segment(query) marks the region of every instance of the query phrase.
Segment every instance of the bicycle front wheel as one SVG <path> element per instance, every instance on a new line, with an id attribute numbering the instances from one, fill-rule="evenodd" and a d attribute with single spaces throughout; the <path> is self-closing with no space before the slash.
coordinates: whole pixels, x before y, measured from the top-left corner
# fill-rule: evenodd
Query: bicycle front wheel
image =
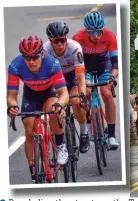
<path id="1" fill-rule="evenodd" d="M 66 124 L 65 129 L 64 138 L 65 136 L 65 142 L 67 146 L 68 154 L 69 154 L 68 161 L 64 166 L 63 168 L 64 174 L 64 179 L 65 183 L 66 183 L 70 182 L 71 174 L 71 130 L 69 124 Z"/>
<path id="2" fill-rule="evenodd" d="M 71 126 L 71 143 L 72 155 L 71 164 L 71 168 L 72 180 L 73 182 L 77 182 L 77 164 L 79 157 L 79 149 L 78 147 L 76 138 L 75 125 L 74 120 L 72 115 L 71 123 L 70 128 Z"/>
<path id="3" fill-rule="evenodd" d="M 44 160 L 43 154 L 41 140 L 41 136 L 39 135 L 35 135 L 34 140 L 34 169 L 35 183 L 37 184 L 41 183 L 45 183 L 45 175 L 44 166 L 44 162 L 43 158 Z"/>
<path id="4" fill-rule="evenodd" d="M 97 108 L 95 108 L 97 107 L 93 108 L 92 112 L 93 116 L 93 124 L 94 136 L 95 152 L 97 163 L 98 170 L 100 175 L 103 175 L 102 165 L 103 155 L 103 148 L 100 138 L 100 132 L 99 132 L 100 130 L 98 118 Z"/>
<path id="5" fill-rule="evenodd" d="M 104 121 L 104 117 L 102 109 L 100 109 L 101 121 L 102 119 L 100 126 L 102 127 L 100 131 L 103 130 L 104 134 L 104 136 L 105 142 L 102 146 L 103 151 L 102 149 L 103 157 L 103 164 L 105 168 L 107 165 L 107 153 L 108 147 L 107 146 L 106 139 L 108 138 L 108 134 L 106 133 L 105 132 Z"/>

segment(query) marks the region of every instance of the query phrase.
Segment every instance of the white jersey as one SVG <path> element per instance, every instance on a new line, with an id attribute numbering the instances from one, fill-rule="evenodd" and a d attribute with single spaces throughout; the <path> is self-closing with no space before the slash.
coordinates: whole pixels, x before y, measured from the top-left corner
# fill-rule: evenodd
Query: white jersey
<path id="1" fill-rule="evenodd" d="M 67 45 L 66 50 L 63 56 L 57 56 L 52 46 L 50 41 L 45 42 L 43 47 L 45 51 L 45 52 L 52 55 L 57 59 L 58 59 L 62 68 L 63 73 L 65 74 L 70 72 L 74 70 L 76 68 L 74 67 L 79 67 L 83 65 L 84 65 L 84 63 L 82 53 L 82 49 L 79 43 L 71 39 L 67 39 Z"/>

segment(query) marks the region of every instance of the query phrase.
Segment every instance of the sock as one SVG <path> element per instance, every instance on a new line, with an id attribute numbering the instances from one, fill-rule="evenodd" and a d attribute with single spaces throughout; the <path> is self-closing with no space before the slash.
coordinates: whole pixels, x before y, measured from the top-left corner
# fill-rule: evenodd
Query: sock
<path id="1" fill-rule="evenodd" d="M 85 122 L 84 124 L 80 124 L 80 134 L 87 134 L 88 132 L 86 131 L 88 131 L 87 127 L 87 123 Z"/>
<path id="2" fill-rule="evenodd" d="M 108 124 L 108 128 L 109 136 L 107 137 L 115 137 L 115 124 Z"/>
<path id="3" fill-rule="evenodd" d="M 63 142 L 63 132 L 62 134 L 61 134 L 56 135 L 55 133 L 55 142 L 57 146 L 61 145 Z"/>
<path id="4" fill-rule="evenodd" d="M 87 132 L 90 137 L 90 131 L 91 133 L 90 128 L 90 123 L 87 123 Z"/>

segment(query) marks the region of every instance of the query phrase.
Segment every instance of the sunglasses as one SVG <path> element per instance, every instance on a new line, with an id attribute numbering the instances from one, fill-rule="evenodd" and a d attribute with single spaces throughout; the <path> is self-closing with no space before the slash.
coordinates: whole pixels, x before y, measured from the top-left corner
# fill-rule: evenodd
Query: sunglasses
<path id="1" fill-rule="evenodd" d="M 51 38 L 50 41 L 54 44 L 58 44 L 60 42 L 63 44 L 64 43 L 68 40 L 67 39 L 66 37 L 62 38 L 64 37 L 60 38 Z"/>
<path id="2" fill-rule="evenodd" d="M 96 34 L 98 35 L 102 35 L 103 33 L 103 29 L 99 29 L 95 30 L 97 29 L 93 30 L 89 30 L 87 29 L 89 35 L 92 36 Z"/>
<path id="3" fill-rule="evenodd" d="M 23 55 L 23 58 L 28 61 L 32 60 L 36 60 L 39 59 L 41 55 L 39 54 L 40 55 L 29 56 Z"/>

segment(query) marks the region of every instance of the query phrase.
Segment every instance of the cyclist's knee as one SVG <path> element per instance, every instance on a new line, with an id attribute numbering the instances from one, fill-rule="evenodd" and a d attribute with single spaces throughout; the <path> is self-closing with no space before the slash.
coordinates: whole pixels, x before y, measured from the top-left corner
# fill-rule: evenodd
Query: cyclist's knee
<path id="1" fill-rule="evenodd" d="M 33 139 L 32 136 L 33 131 L 34 117 L 29 117 L 31 118 L 25 118 L 23 121 L 24 126 L 25 130 L 26 140 L 30 140 L 29 141 Z"/>
<path id="2" fill-rule="evenodd" d="M 76 118 L 79 123 L 82 124 L 86 121 L 86 111 L 85 113 L 84 109 L 81 108 L 79 104 L 78 106 L 78 108 L 75 104 L 73 108 L 75 118 Z"/>
<path id="3" fill-rule="evenodd" d="M 101 94 L 104 100 L 108 102 L 114 101 L 113 100 L 113 99 L 111 91 L 109 88 L 103 87 L 102 89 L 102 86 L 100 92 L 101 90 Z"/>

